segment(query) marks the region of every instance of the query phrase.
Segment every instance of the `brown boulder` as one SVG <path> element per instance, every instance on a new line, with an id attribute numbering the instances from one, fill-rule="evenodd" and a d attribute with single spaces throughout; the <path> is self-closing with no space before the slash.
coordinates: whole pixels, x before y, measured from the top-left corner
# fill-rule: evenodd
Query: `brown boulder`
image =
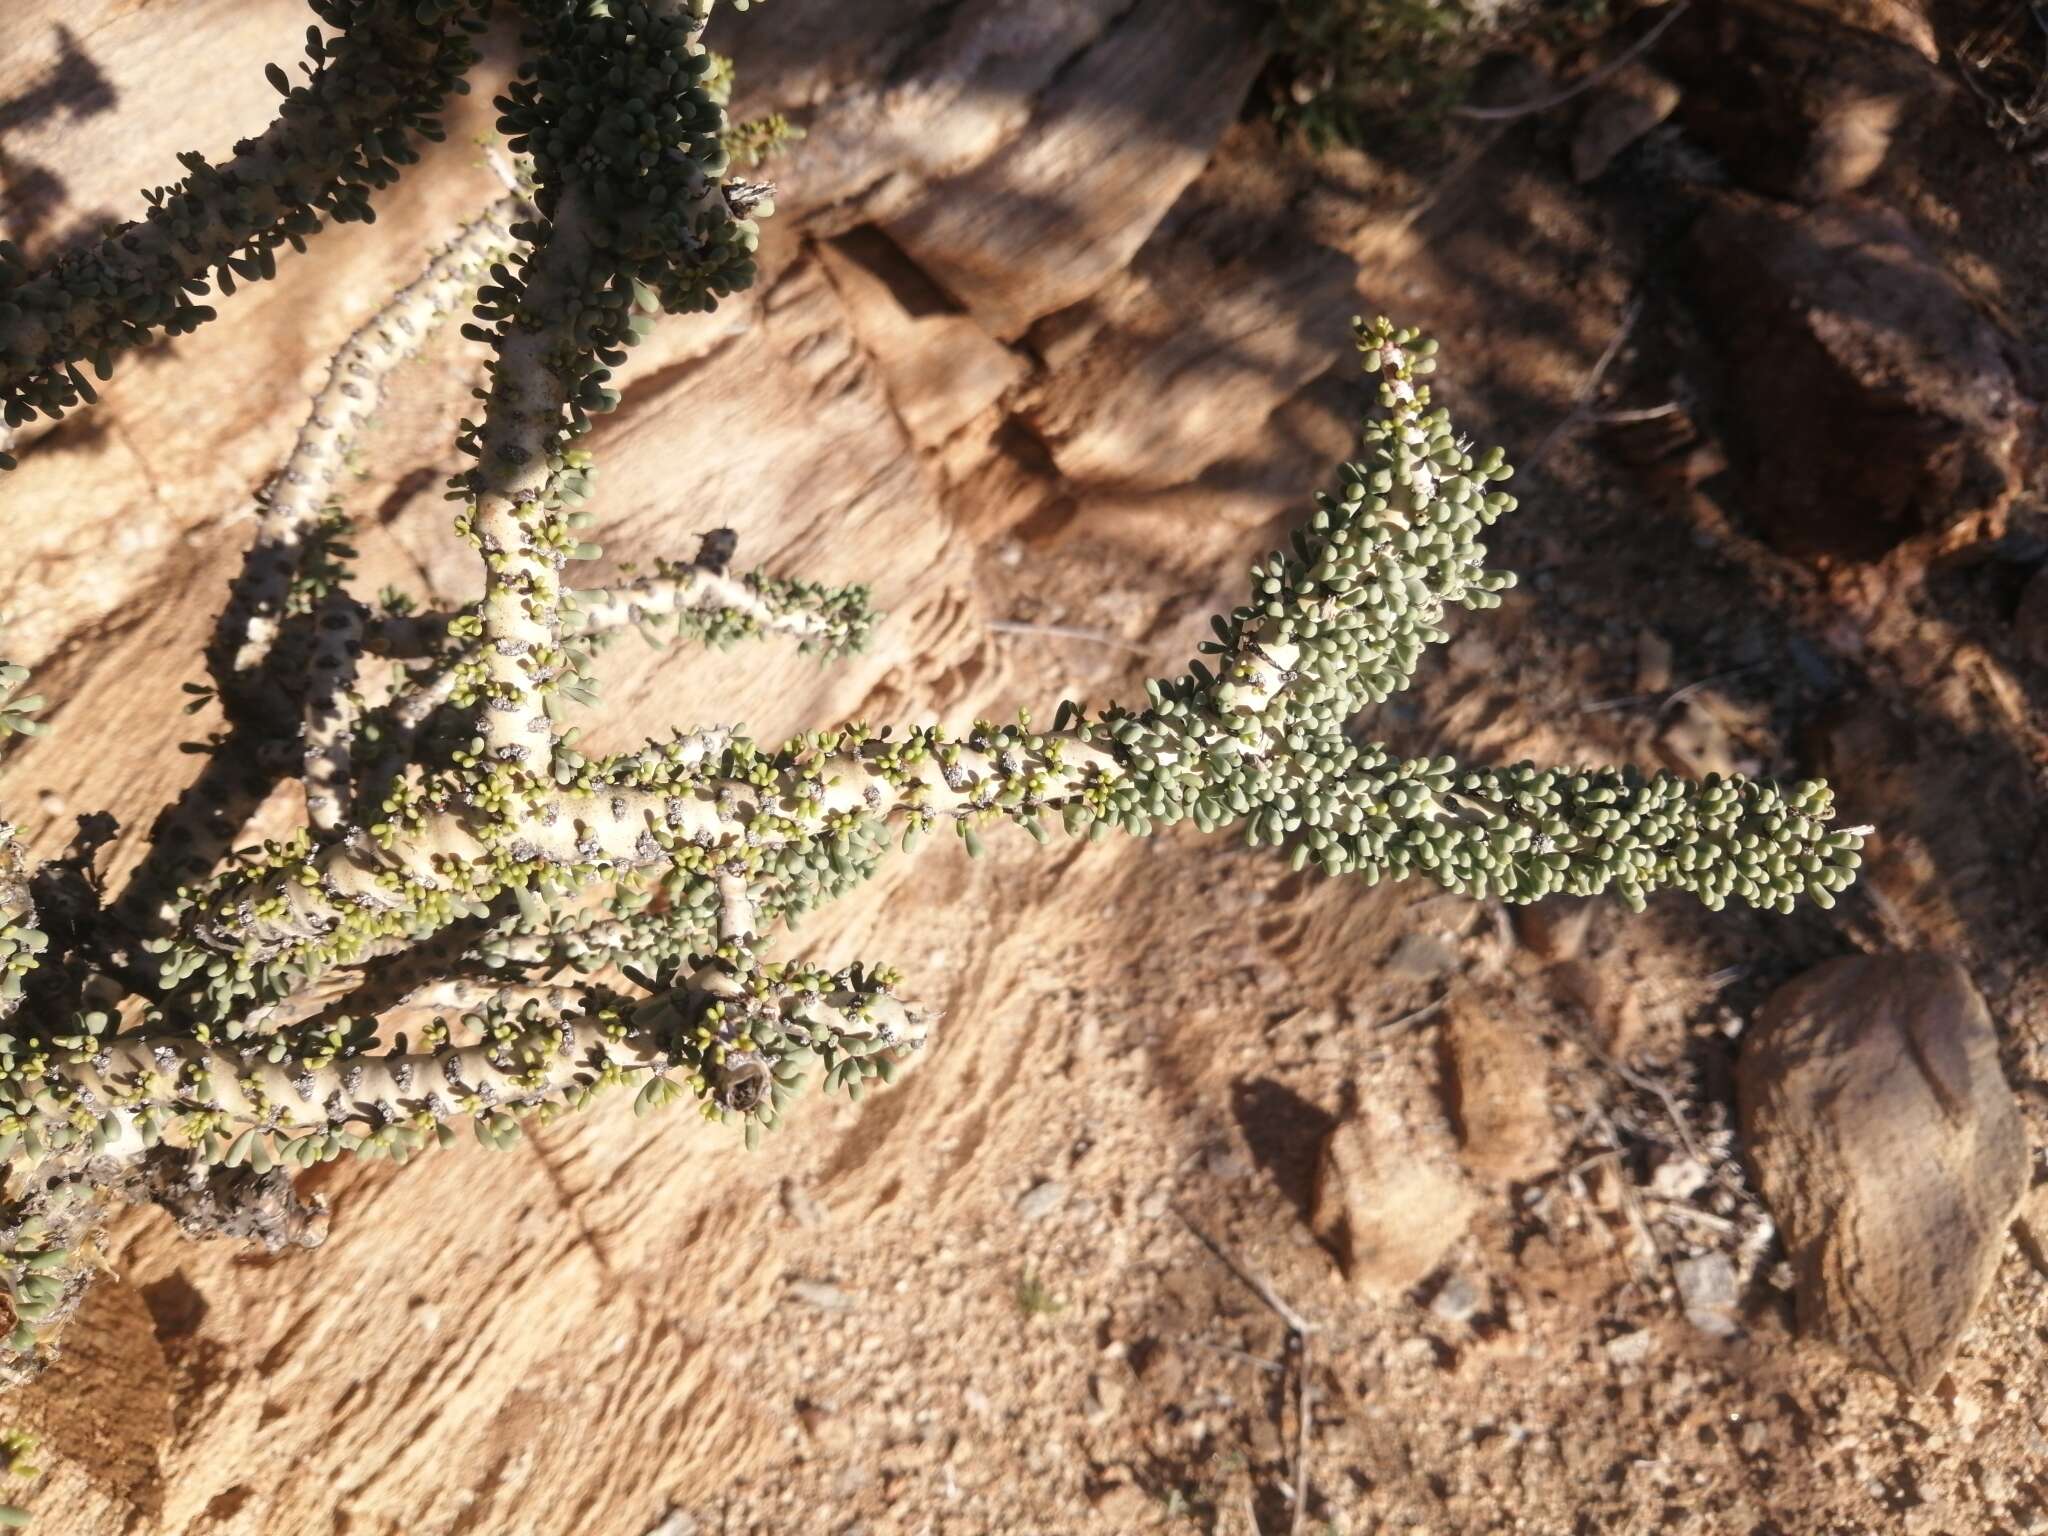
<path id="1" fill-rule="evenodd" d="M 1582 113 L 1569 149 L 1574 180 L 1582 184 L 1597 179 L 1622 152 L 1670 117 L 1682 95 L 1675 83 L 1639 61 L 1623 69 L 1597 90 Z"/>
<path id="2" fill-rule="evenodd" d="M 1369 1127 L 1347 1122 L 1331 1131 L 1322 1148 L 1316 1184 L 1315 1231 L 1336 1257 L 1354 1290 L 1372 1299 L 1390 1299 L 1416 1286 L 1437 1268 L 1468 1227 L 1473 1213 L 1473 1194 L 1454 1166 L 1414 1155 L 1374 1135 Z"/>
<path id="3" fill-rule="evenodd" d="M 2028 1184 L 2028 1148 L 2013 1095 L 2000 1070 L 1996 1035 L 1986 1008 L 1962 968 L 1935 955 L 1846 957 L 1819 966 L 1774 993 L 1752 1030 L 1737 1070 L 1738 1105 L 1751 1159 L 1793 1262 L 1801 1330 L 1831 1341 L 1857 1362 L 1921 1391 L 1941 1376 L 1993 1278 L 2002 1245 Z"/>
<path id="4" fill-rule="evenodd" d="M 1817 203 L 1856 189 L 1876 177 L 1899 138 L 1914 134 L 1946 110 L 1958 87 L 1936 62 L 1930 38 L 1890 27 L 1880 15 L 1853 15 L 1854 7 L 1810 7 L 1771 0 L 1703 0 L 1676 29 L 1658 61 L 1685 87 L 1677 118 L 1691 141 L 1708 151 L 1737 185 L 1778 198 Z"/>
<path id="5" fill-rule="evenodd" d="M 1578 956 L 1583 949 L 1597 909 L 1594 898 L 1552 896 L 1540 902 L 1516 907 L 1511 912 L 1511 924 L 1517 940 L 1538 959 L 1546 963 L 1568 961 Z"/>
<path id="6" fill-rule="evenodd" d="M 1694 227 L 1688 256 L 1694 305 L 1719 355 L 1719 416 L 1750 514 L 1770 542 L 1787 552 L 1872 560 L 1911 537 L 1970 516 L 2001 513 L 2021 483 L 2016 461 L 2022 404 L 2001 337 L 1900 215 L 1886 207 L 1845 203 L 1806 211 L 1728 193 Z"/>
<path id="7" fill-rule="evenodd" d="M 1417 1064 L 1396 1056 L 1386 1063 L 1356 1111 L 1327 1133 L 1320 1150 L 1314 1188 L 1312 1228 L 1338 1262 L 1354 1291 L 1369 1299 L 1389 1300 L 1418 1285 L 1437 1268 L 1468 1229 L 1475 1210 L 1475 1192 L 1456 1161 L 1451 1133 Z"/>
<path id="8" fill-rule="evenodd" d="M 1557 1150 L 1547 1087 L 1549 1060 L 1531 1020 L 1469 1003 L 1452 1010 L 1442 1036 L 1449 1105 L 1465 1166 L 1483 1178 L 1505 1182 L 1528 1180 L 1557 1165 Z"/>
<path id="9" fill-rule="evenodd" d="M 1253 18 L 1225 0 L 1138 0 L 1100 40 L 1048 82 L 1031 115 L 996 152 L 956 175 L 936 180 L 881 223 L 889 235 L 991 334 L 1012 340 L 1037 319 L 1083 299 L 1125 268 L 1188 184 L 1198 176 L 1264 62 Z"/>

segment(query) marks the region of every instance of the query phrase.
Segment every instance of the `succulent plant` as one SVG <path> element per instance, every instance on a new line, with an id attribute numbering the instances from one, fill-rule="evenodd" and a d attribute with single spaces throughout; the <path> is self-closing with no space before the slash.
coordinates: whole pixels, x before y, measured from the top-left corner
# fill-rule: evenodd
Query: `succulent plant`
<path id="1" fill-rule="evenodd" d="M 28 872 L 11 829 L 0 830 L 0 1290 L 9 1299 L 5 1371 L 32 1370 L 86 1287 L 95 1235 L 114 1200 L 156 1199 L 194 1230 L 228 1230 L 279 1246 L 318 1240 L 319 1214 L 290 1195 L 289 1171 L 345 1155 L 403 1159 L 467 1137 L 502 1148 L 535 1123 L 614 1097 L 645 1114 L 680 1101 L 758 1141 L 808 1082 L 856 1097 L 891 1078 L 933 1023 L 890 967 L 769 958 L 773 935 L 939 832 L 972 852 L 1006 823 L 1036 838 L 1143 836 L 1177 821 L 1237 834 L 1293 865 L 1370 882 L 1411 877 L 1512 903 L 1610 891 L 1634 907 L 1663 888 L 1784 911 L 1803 896 L 1825 905 L 1854 878 L 1862 829 L 1835 829 L 1827 786 L 1401 757 L 1352 733 L 1356 715 L 1408 685 L 1454 609 L 1493 608 L 1513 577 L 1486 566 L 1485 531 L 1515 507 L 1503 452 L 1474 446 L 1430 397 L 1435 344 L 1384 319 L 1354 321 L 1354 341 L 1376 394 L 1356 460 L 1339 467 L 1290 545 L 1263 559 L 1199 656 L 1129 706 L 1076 703 L 962 730 L 852 722 L 760 743 L 720 726 L 681 728 L 635 752 L 584 755 L 569 717 L 597 702 L 598 656 L 624 631 L 712 648 L 780 636 L 829 659 L 868 644 L 877 621 L 866 590 L 735 570 L 729 534 L 607 586 L 577 584 L 597 481 L 582 436 L 619 398 L 613 373 L 661 314 L 703 312 L 751 283 L 769 188 L 733 180 L 728 80 L 701 40 L 713 0 L 524 0 L 523 64 L 498 107 L 522 177 L 344 346 L 263 506 L 253 546 L 189 692 L 226 717 L 189 792 L 158 820 L 136 875 L 104 905 L 79 856 Z M 10 425 L 91 403 L 84 376 L 147 335 L 212 318 L 196 296 L 260 278 L 327 221 L 365 217 L 471 59 L 481 0 L 315 0 L 305 84 L 271 71 L 284 97 L 273 128 L 151 198 L 145 218 L 42 270 L 9 252 L 0 271 L 0 387 Z M 352 437 L 425 331 L 466 302 L 491 359 L 479 410 L 455 428 L 470 465 L 449 482 L 456 532 L 478 553 L 476 600 L 435 613 L 396 593 L 356 596 L 341 479 Z M 233 853 L 266 776 L 304 781 L 305 824 L 250 857 Z M 0 666 L 0 735 L 36 730 L 22 666 Z M 399 670 L 387 698 L 357 675 L 366 656 Z"/>

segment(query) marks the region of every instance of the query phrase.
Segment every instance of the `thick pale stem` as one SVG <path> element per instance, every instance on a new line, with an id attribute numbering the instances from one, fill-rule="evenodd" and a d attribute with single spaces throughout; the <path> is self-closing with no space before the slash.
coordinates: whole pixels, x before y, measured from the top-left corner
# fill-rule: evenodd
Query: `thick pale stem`
<path id="1" fill-rule="evenodd" d="M 320 524 L 353 435 L 380 402 L 388 375 L 422 346 L 436 320 L 454 308 L 474 282 L 481 265 L 510 244 L 509 223 L 526 208 L 521 199 L 505 197 L 464 228 L 424 272 L 356 331 L 338 353 L 284 467 L 262 493 L 263 513 L 253 545 L 208 644 L 208 662 L 229 715 L 266 736 L 300 713 L 291 701 L 298 681 L 277 675 L 272 657 L 292 587 Z M 161 815 L 151 829 L 152 855 L 132 876 L 113 907 L 117 925 L 144 938 L 166 932 L 176 921 L 171 901 L 179 879 L 202 880 L 232 845 L 269 784 L 246 788 L 253 776 L 243 763 L 222 763 L 216 754 L 193 787 Z M 345 770 L 351 724 L 307 697 L 305 708 L 326 718 L 336 766 Z M 221 751 L 240 756 L 260 746 L 245 736 L 231 736 Z M 315 825 L 330 830 L 339 825 L 323 810 Z M 307 692 L 318 692 L 316 667 Z"/>
<path id="2" fill-rule="evenodd" d="M 39 963 L 39 957 L 46 946 L 46 938 L 37 925 L 37 914 L 14 826 L 0 822 L 0 1023 L 15 1014 L 23 999 L 22 978 Z"/>
<path id="3" fill-rule="evenodd" d="M 351 779 L 354 735 L 359 717 L 359 702 L 354 693 L 361 636 L 361 608 L 345 594 L 334 593 L 324 602 L 317 617 L 306 695 L 304 738 L 304 777 L 308 822 L 316 832 L 330 837 L 339 835 L 353 818 Z"/>
<path id="4" fill-rule="evenodd" d="M 573 866 L 603 863 L 618 871 L 666 862 L 676 847 L 764 849 L 818 836 L 827 819 L 851 814 L 881 818 L 913 810 L 925 816 L 958 818 L 984 810 L 1017 774 L 1035 771 L 1043 776 L 1035 801 L 1053 809 L 1126 771 L 1111 749 L 1068 732 L 1045 737 L 1046 747 L 1006 767 L 999 752 L 960 747 L 949 764 L 932 754 L 891 761 L 875 750 L 847 750 L 759 782 L 710 778 L 659 790 L 619 787 L 560 791 L 508 828 L 467 809 L 429 816 L 419 830 L 397 834 L 387 847 L 357 836 L 321 852 L 312 862 L 310 883 L 284 871 L 235 895 L 224 909 L 216 906 L 198 935 L 212 948 L 274 953 L 333 934 L 352 907 L 397 914 L 416 905 L 403 886 L 453 894 L 467 884 L 460 865 L 482 866 L 490 853 L 486 839 L 525 863 Z M 677 749 L 699 758 L 708 742 L 691 742 Z M 663 761 L 665 749 L 649 749 L 650 761 Z"/>
<path id="5" fill-rule="evenodd" d="M 359 328 L 338 352 L 284 466 L 259 497 L 264 510 L 253 547 L 236 582 L 212 645 L 217 674 L 243 678 L 261 667 L 275 643 L 293 581 L 345 465 L 350 443 L 380 403 L 389 375 L 424 344 L 436 321 L 451 312 L 475 285 L 483 268 L 511 247 L 510 224 L 532 212 L 521 197 L 500 198 L 461 231 L 416 279 Z"/>
<path id="6" fill-rule="evenodd" d="M 501 314 L 491 392 L 477 439 L 468 527 L 485 561 L 485 591 L 481 609 L 484 680 L 480 731 L 486 762 L 542 774 L 557 740 L 545 700 L 566 662 L 560 644 L 564 620 L 559 572 L 570 552 L 554 477 L 563 470 L 574 421 L 587 409 L 608 409 L 607 369 L 596 365 L 630 338 L 618 323 L 654 250 L 635 255 L 631 227 L 674 221 L 674 229 L 697 232 L 711 214 L 731 220 L 718 178 L 682 151 L 683 138 L 661 150 L 624 151 L 598 137 L 563 149 L 561 164 L 535 151 L 545 223 L 537 223 L 534 249 L 517 280 L 503 285 L 492 307 Z M 663 45 L 669 66 L 697 53 L 713 0 L 652 0 L 653 19 L 678 25 Z M 602 7 L 561 18 L 563 57 L 581 59 L 577 37 L 617 28 L 617 18 Z M 647 97 L 687 96 L 689 75 L 649 69 L 631 79 Z M 560 90 L 603 93 L 626 75 L 623 64 L 600 73 L 601 59 L 582 59 L 589 73 Z M 670 237 L 663 257 L 685 263 L 696 254 Z M 517 106 L 514 86 L 507 117 L 534 127 Z M 633 111 L 649 112 L 649 100 L 635 94 Z M 660 164 L 660 178 L 641 177 L 650 164 Z"/>
<path id="7" fill-rule="evenodd" d="M 759 572 L 736 577 L 692 563 L 605 587 L 565 591 L 561 594 L 560 633 L 565 638 L 591 637 L 688 616 L 725 620 L 756 633 L 832 643 L 844 636 L 846 624 L 820 605 L 808 605 L 773 594 Z M 478 605 L 457 611 L 373 618 L 364 627 L 364 646 L 372 654 L 398 659 L 438 656 L 447 648 L 450 626 L 479 613 Z M 483 647 L 463 651 L 454 666 L 481 663 Z"/>
<path id="8" fill-rule="evenodd" d="M 756 929 L 756 911 L 745 877 L 740 872 L 728 870 L 718 876 L 716 886 L 719 908 L 718 930 L 721 943 L 745 947 L 754 936 Z"/>
<path id="9" fill-rule="evenodd" d="M 343 1132 L 366 1138 L 394 1130 L 409 1148 L 433 1123 L 525 1112 L 593 1088 L 676 1068 L 670 1034 L 632 1021 L 745 1000 L 747 987 L 720 964 L 702 966 L 669 992 L 621 1007 L 586 988 L 518 988 L 515 996 L 550 1018 L 531 1020 L 499 1039 L 429 1051 L 342 1057 L 318 1066 L 266 1058 L 176 1034 L 134 1033 L 113 1038 L 92 1058 L 61 1070 L 65 1093 L 36 1096 L 23 1108 L 69 1124 L 77 1107 L 97 1117 L 99 1154 L 119 1160 L 138 1157 L 165 1130 L 221 1139 L 236 1164 L 251 1157 L 266 1167 L 271 1147 L 257 1157 L 254 1143 Z M 892 1049 L 915 1049 L 923 1040 L 932 1016 L 914 1004 L 866 989 L 792 994 L 777 1006 L 779 1018 L 816 1040 L 885 1042 Z M 10 1137 L 9 1160 L 33 1163 L 43 1154 Z"/>
<path id="10" fill-rule="evenodd" d="M 526 267 L 527 287 L 519 312 L 550 319 L 505 327 L 486 418 L 478 434 L 480 480 L 470 524 L 485 565 L 481 651 L 486 681 L 482 730 L 489 758 L 514 764 L 546 763 L 555 739 L 541 693 L 559 667 L 562 554 L 544 543 L 544 500 L 573 382 L 570 364 L 576 350 L 576 328 L 597 261 L 580 201 L 573 189 L 564 197 L 544 243 Z"/>

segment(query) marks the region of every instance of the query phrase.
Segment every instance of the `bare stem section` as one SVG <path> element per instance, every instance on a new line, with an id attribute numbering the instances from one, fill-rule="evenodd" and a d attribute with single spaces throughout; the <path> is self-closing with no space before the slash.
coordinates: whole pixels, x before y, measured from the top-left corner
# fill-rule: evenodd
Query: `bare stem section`
<path id="1" fill-rule="evenodd" d="M 331 837 L 341 835 L 353 816 L 351 776 L 354 738 L 359 711 L 355 690 L 362 623 L 358 605 L 338 592 L 324 601 L 315 615 L 315 631 L 306 692 L 304 735 L 304 775 L 308 824 L 316 834 Z"/>
<path id="2" fill-rule="evenodd" d="M 508 196 L 494 203 L 455 236 L 418 277 L 361 326 L 340 349 L 284 466 L 258 497 L 263 510 L 254 543 L 235 582 L 209 652 L 216 678 L 252 680 L 262 671 L 276 640 L 307 550 L 320 527 L 355 436 L 382 400 L 385 383 L 395 369 L 418 351 L 437 324 L 477 287 L 487 266 L 511 249 L 510 225 L 530 210 L 522 197 Z"/>
<path id="3" fill-rule="evenodd" d="M 359 1054 L 344 1044 L 315 1059 L 273 1061 L 263 1052 L 176 1033 L 137 1032 L 116 1036 L 71 1070 L 69 1093 L 38 1096 L 0 1122 L 0 1160 L 37 1161 L 86 1149 L 93 1158 L 134 1159 L 170 1136 L 222 1165 L 266 1171 L 277 1161 L 308 1163 L 355 1151 L 404 1157 L 468 1119 L 486 1145 L 517 1135 L 515 1116 L 581 1106 L 602 1089 L 631 1083 L 649 1108 L 692 1093 L 714 1118 L 738 1114 L 771 1126 L 807 1070 L 823 1070 L 837 1087 L 893 1074 L 902 1055 L 923 1043 L 931 1015 L 893 996 L 894 974 L 855 967 L 831 974 L 710 957 L 674 986 L 637 1000 L 597 987 L 512 988 L 484 995 L 454 1023 L 439 1015 L 423 1030 L 425 1049 Z"/>

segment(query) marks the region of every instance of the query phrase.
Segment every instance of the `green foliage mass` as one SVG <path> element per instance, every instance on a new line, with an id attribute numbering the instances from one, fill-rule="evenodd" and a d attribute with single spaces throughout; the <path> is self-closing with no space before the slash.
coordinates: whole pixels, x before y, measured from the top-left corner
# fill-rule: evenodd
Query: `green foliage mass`
<path id="1" fill-rule="evenodd" d="M 1284 77 L 1276 89 L 1274 116 L 1299 130 L 1318 149 L 1337 143 L 1362 146 L 1388 130 L 1433 127 L 1468 94 L 1475 66 L 1489 53 L 1600 31 L 1612 20 L 1613 0 L 1265 0 L 1269 15 L 1265 35 Z"/>

